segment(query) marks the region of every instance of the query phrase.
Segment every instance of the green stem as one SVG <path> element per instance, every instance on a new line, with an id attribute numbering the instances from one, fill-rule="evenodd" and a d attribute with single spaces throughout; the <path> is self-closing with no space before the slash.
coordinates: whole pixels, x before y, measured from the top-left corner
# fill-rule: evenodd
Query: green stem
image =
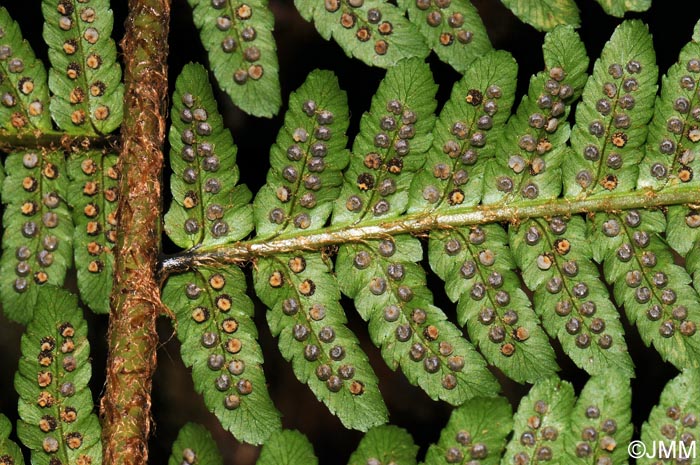
<path id="1" fill-rule="evenodd" d="M 318 230 L 283 234 L 273 239 L 255 239 L 231 245 L 219 246 L 191 250 L 181 255 L 163 259 L 160 270 L 163 277 L 171 273 L 185 270 L 195 266 L 239 263 L 255 257 L 299 250 L 317 250 L 350 242 L 356 242 L 405 233 L 420 233 L 436 229 L 446 229 L 470 225 L 503 222 L 520 223 L 523 219 L 538 217 L 569 216 L 573 214 L 655 207 L 700 202 L 700 190 L 696 187 L 671 187 L 658 192 L 646 190 L 578 198 L 563 198 L 502 205 L 483 205 L 468 207 L 452 208 L 444 212 L 420 213 L 408 214 L 396 219 L 376 219 L 357 226 L 331 226 Z"/>
<path id="2" fill-rule="evenodd" d="M 84 150 L 92 148 L 98 149 L 103 148 L 111 148 L 117 150 L 118 141 L 117 137 L 112 135 L 99 136 L 72 135 L 61 132 L 38 132 L 30 134 L 22 134 L 10 133 L 0 129 L 0 150 L 7 153 L 23 149 L 46 149 L 57 150 L 61 149 L 65 150 L 78 149 Z"/>
<path id="3" fill-rule="evenodd" d="M 158 339 L 155 326 L 157 316 L 161 310 L 160 293 L 155 274 L 160 244 L 161 174 L 166 123 L 168 33 L 170 14 L 170 0 L 129 0 L 129 14 L 122 43 L 125 67 L 124 119 L 121 132 L 119 203 L 117 212 L 118 238 L 115 250 L 115 265 L 108 339 L 109 349 L 105 392 L 102 401 L 104 464 L 109 465 L 144 465 L 148 458 L 147 443 L 151 425 L 150 415 L 152 376 L 156 366 L 156 350 Z"/>

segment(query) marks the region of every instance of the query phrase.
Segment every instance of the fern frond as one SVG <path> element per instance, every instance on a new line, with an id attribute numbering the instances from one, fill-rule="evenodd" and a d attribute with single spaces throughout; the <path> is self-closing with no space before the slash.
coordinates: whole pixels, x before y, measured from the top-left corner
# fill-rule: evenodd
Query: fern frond
<path id="1" fill-rule="evenodd" d="M 72 265 L 72 246 L 73 228 L 72 219 L 65 202 L 68 182 L 63 152 L 30 152 L 15 152 L 8 156 L 5 163 L 6 177 L 3 183 L 2 198 L 7 205 L 3 215 L 4 230 L 2 243 L 3 251 L 0 261 L 0 294 L 5 315 L 12 320 L 26 324 L 31 320 L 39 294 L 46 285 L 62 285 L 68 268 Z"/>
<path id="2" fill-rule="evenodd" d="M 654 465 L 658 459 L 667 459 L 661 448 L 662 444 L 666 451 L 675 450 L 676 461 L 690 459 L 686 462 L 694 465 L 698 462 L 697 456 L 693 456 L 693 446 L 697 446 L 697 439 L 700 434 L 700 428 L 698 420 L 700 416 L 700 372 L 696 369 L 687 369 L 667 384 L 661 394 L 659 404 L 652 409 L 648 421 L 643 424 L 641 430 L 641 441 L 647 445 L 654 445 L 656 452 L 656 457 L 651 454 L 646 454 L 638 459 L 637 464 L 642 465 Z M 690 455 L 683 458 L 683 452 Z"/>
<path id="3" fill-rule="evenodd" d="M 270 150 L 270 169 L 267 176 L 267 182 L 256 195 L 254 209 L 257 237 L 271 236 L 287 231 L 320 229 L 328 218 L 342 182 L 342 171 L 348 164 L 348 154 L 346 149 L 349 118 L 346 93 L 339 88 L 336 76 L 332 72 L 316 70 L 309 74 L 304 84 L 290 95 L 289 108 L 285 116 L 284 128 L 279 131 L 276 144 Z"/>
<path id="4" fill-rule="evenodd" d="M 77 268 L 78 284 L 82 301 L 97 313 L 109 313 L 109 298 L 112 288 L 114 260 L 113 249 L 117 239 L 116 212 L 118 197 L 118 181 L 117 158 L 115 154 L 93 151 L 85 153 L 72 154 L 67 165 L 68 175 L 72 182 L 68 187 L 67 201 L 71 205 L 75 227 L 73 238 L 75 262 Z"/>
<path id="5" fill-rule="evenodd" d="M 52 66 L 49 72 L 49 87 L 53 94 L 50 107 L 52 117 L 58 126 L 67 133 L 84 135 L 99 134 L 108 134 L 120 126 L 123 114 L 123 96 L 124 88 L 121 82 L 121 68 L 116 59 L 116 46 L 111 36 L 113 24 L 113 14 L 108 0 L 94 0 L 89 4 L 52 0 L 42 0 L 42 11 L 45 19 L 43 37 L 49 47 L 49 58 Z"/>
<path id="6" fill-rule="evenodd" d="M 21 342 L 22 356 L 15 379 L 15 387 L 20 397 L 18 408 L 21 419 L 18 425 L 18 437 L 32 452 L 32 463 L 40 465 L 54 464 L 56 459 L 65 465 L 100 464 L 102 459 L 101 429 L 97 416 L 92 412 L 94 404 L 88 385 L 91 375 L 87 326 L 75 296 L 57 287 L 49 287 L 46 292 L 40 294 L 34 317 L 27 327 Z"/>
<path id="7" fill-rule="evenodd" d="M 172 447 L 172 452 L 168 461 L 168 465 L 196 464 L 201 465 L 223 465 L 223 459 L 217 447 L 216 443 L 207 429 L 201 425 L 193 423 L 188 423 L 181 428 L 175 441 Z"/>
<path id="8" fill-rule="evenodd" d="M 691 279 L 683 268 L 674 264 L 674 258 L 671 250 L 659 236 L 666 230 L 666 219 L 661 211 L 643 211 L 631 210 L 623 213 L 596 214 L 590 223 L 590 237 L 596 261 L 603 263 L 606 280 L 614 286 L 615 299 L 619 305 L 623 306 L 630 321 L 636 323 L 643 341 L 648 345 L 653 344 L 662 357 L 681 369 L 700 366 L 700 334 L 696 331 L 700 320 L 700 303 L 697 293 L 689 285 Z"/>
<path id="9" fill-rule="evenodd" d="M 209 246 L 238 240 L 246 236 L 253 228 L 252 208 L 249 204 L 252 195 L 246 185 L 236 185 L 239 179 L 239 172 L 236 162 L 236 149 L 229 131 L 223 125 L 223 119 L 218 112 L 206 69 L 199 64 L 187 64 L 176 81 L 176 92 L 173 97 L 173 115 L 169 138 L 171 146 L 169 161 L 174 172 L 170 182 L 174 200 L 165 216 L 165 231 L 174 242 L 184 248 L 191 248 L 198 245 Z"/>
<path id="10" fill-rule="evenodd" d="M 647 124 L 653 113 L 653 106 L 657 88 L 657 69 L 652 40 L 646 25 L 639 21 L 626 21 L 617 27 L 610 40 L 605 46 L 584 89 L 582 102 L 576 108 L 576 122 L 571 135 L 571 145 L 575 153 L 563 167 L 565 196 L 572 197 L 584 193 L 588 195 L 607 191 L 622 192 L 632 190 L 636 185 L 638 166 L 643 154 L 642 148 L 647 136 Z"/>
<path id="11" fill-rule="evenodd" d="M 303 18 L 314 23 L 317 30 L 324 39 L 329 40 L 333 38 L 348 56 L 356 58 L 371 66 L 390 68 L 404 58 L 423 58 L 428 55 L 429 49 L 416 26 L 405 18 L 402 11 L 393 4 L 385 0 L 295 0 L 295 6 Z"/>
<path id="12" fill-rule="evenodd" d="M 348 465 L 363 465 L 388 464 L 393 463 L 397 465 L 417 465 L 416 456 L 418 452 L 418 446 L 414 442 L 410 434 L 403 429 L 393 425 L 386 425 L 377 427 L 370 430 L 364 435 L 358 446 L 349 459 Z"/>
<path id="13" fill-rule="evenodd" d="M 574 0 L 501 0 L 501 2 L 517 16 L 522 21 L 532 26 L 539 31 L 550 31 L 555 29 L 559 25 L 570 25 L 577 28 L 580 24 L 580 14 L 579 9 Z"/>
<path id="14" fill-rule="evenodd" d="M 487 161 L 496 152 L 496 142 L 509 115 L 514 98 L 517 73 L 517 65 L 509 53 L 495 50 L 475 60 L 467 70 L 463 78 L 453 87 L 450 99 L 443 108 L 435 125 L 432 146 L 427 153 L 424 168 L 415 175 L 410 190 L 410 201 L 409 212 L 445 210 L 478 204 L 481 199 L 484 171 Z"/>
<path id="15" fill-rule="evenodd" d="M 200 29 L 200 35 L 203 46 L 208 52 L 210 66 L 219 85 L 229 96 L 235 105 L 239 106 L 244 112 L 257 116 L 270 117 L 277 113 L 281 104 L 281 98 L 276 47 L 272 33 L 274 26 L 274 18 L 266 0 L 238 0 L 234 1 L 218 0 L 188 0 L 192 8 L 195 25 Z"/>
<path id="16" fill-rule="evenodd" d="M 52 131 L 49 107 L 47 76 L 43 63 L 35 57 L 34 53 L 27 41 L 23 39 L 19 26 L 10 16 L 5 7 L 0 7 L 0 123 L 0 128 L 12 133 L 31 134 L 35 131 Z"/>
<path id="17" fill-rule="evenodd" d="M 616 464 L 626 464 L 629 456 L 627 446 L 632 438 L 633 428 L 631 421 L 631 400 L 632 394 L 629 378 L 615 370 L 611 370 L 603 374 L 591 377 L 584 387 L 571 413 L 571 421 L 564 438 L 566 447 L 565 463 L 573 465 L 594 465 L 603 463 Z"/>
<path id="18" fill-rule="evenodd" d="M 671 66 L 667 73 L 662 79 L 661 93 L 656 99 L 653 118 L 650 123 L 644 159 L 640 165 L 638 188 L 645 187 L 660 189 L 668 185 L 691 183 L 698 184 L 698 179 L 692 175 L 700 170 L 700 109 L 696 92 L 700 84 L 700 38 L 691 40 L 681 51 L 678 62 Z"/>
<path id="19" fill-rule="evenodd" d="M 21 449 L 16 443 L 9 439 L 9 436 L 12 430 L 12 425 L 6 416 L 0 414 L 0 463 L 11 465 L 24 465 L 24 458 Z"/>
<path id="20" fill-rule="evenodd" d="M 569 429 L 571 412 L 574 406 L 575 398 L 573 388 L 568 382 L 552 377 L 535 383 L 526 397 L 522 399 L 514 416 L 514 433 L 507 446 L 501 465 L 541 463 L 550 461 L 561 464 L 568 463 L 565 459 L 565 436 Z"/>
<path id="21" fill-rule="evenodd" d="M 484 360 L 461 335 L 461 331 L 448 321 L 444 313 L 433 305 L 433 297 L 426 285 L 425 273 L 418 263 L 422 258 L 421 244 L 417 239 L 403 235 L 389 239 L 370 241 L 342 246 L 337 257 L 336 270 L 342 292 L 354 299 L 356 307 L 363 319 L 369 321 L 369 333 L 375 345 L 381 348 L 384 360 L 393 370 L 400 366 L 407 379 L 413 384 L 419 386 L 433 399 L 440 399 L 454 405 L 460 405 L 471 397 L 493 395 L 498 389 L 498 384 L 486 368 Z"/>
<path id="22" fill-rule="evenodd" d="M 408 12 L 410 20 L 417 28 L 424 37 L 428 45 L 437 55 L 441 61 L 448 63 L 459 72 L 464 73 L 476 58 L 491 50 L 492 46 L 485 27 L 476 9 L 469 0 L 436 1 L 434 5 L 430 0 L 400 0 L 398 6 Z"/>
<path id="23" fill-rule="evenodd" d="M 442 431 L 438 443 L 431 446 L 428 450 L 425 461 L 425 465 L 441 465 L 447 463 L 466 463 L 470 460 L 485 465 L 497 465 L 506 445 L 506 438 L 512 432 L 513 423 L 511 406 L 503 396 L 496 398 L 477 398 L 469 400 L 459 408 L 454 410 L 446 426 Z"/>
<path id="24" fill-rule="evenodd" d="M 486 170 L 484 185 L 484 203 L 509 202 L 558 197 L 561 191 L 561 163 L 572 155 L 566 144 L 570 134 L 570 127 L 566 120 L 571 105 L 580 95 L 587 78 L 588 59 L 583 42 L 573 28 L 561 26 L 546 35 L 543 48 L 546 69 L 531 78 L 528 93 L 521 102 L 515 115 L 509 119 L 505 130 L 501 132 L 497 142 L 497 154 L 490 162 Z"/>
<path id="25" fill-rule="evenodd" d="M 280 350 L 285 359 L 290 360 L 297 378 L 308 385 L 312 391 L 346 427 L 364 431 L 386 422 L 388 414 L 378 388 L 378 381 L 355 335 L 347 328 L 345 315 L 339 303 L 340 291 L 337 280 L 331 273 L 329 266 L 317 252 L 298 255 L 279 254 L 273 257 L 261 259 L 257 262 L 254 277 L 256 291 L 259 298 L 269 307 L 268 320 L 272 334 L 279 337 Z"/>
<path id="26" fill-rule="evenodd" d="M 586 234 L 586 225 L 581 217 L 575 216 L 567 220 L 557 216 L 548 221 L 541 219 L 528 220 L 519 226 L 510 228 L 510 244 L 526 285 L 534 292 L 535 311 L 539 314 L 544 327 L 551 336 L 559 339 L 564 350 L 577 365 L 591 374 L 598 374 L 613 367 L 628 376 L 634 376 L 633 366 L 623 335 L 623 330 L 617 311 L 608 297 L 608 291 L 599 279 L 597 267 L 591 261 L 594 255 Z"/>
<path id="27" fill-rule="evenodd" d="M 423 166 L 425 152 L 429 149 L 432 139 L 431 133 L 435 120 L 433 113 L 437 104 L 434 97 L 437 89 L 428 65 L 418 58 L 404 61 L 389 69 L 373 98 L 370 110 L 363 115 L 360 125 L 360 132 L 354 142 L 349 166 L 345 173 L 344 185 L 334 208 L 333 224 L 359 223 L 366 219 L 396 217 L 405 211 L 408 201 L 408 190 L 415 173 Z"/>
<path id="28" fill-rule="evenodd" d="M 529 299 L 520 288 L 520 282 L 514 271 L 515 265 L 509 248 L 507 233 L 498 225 L 488 225 L 483 227 L 467 228 L 431 232 L 429 250 L 430 264 L 437 275 L 445 281 L 447 294 L 452 301 L 458 301 L 457 312 L 459 323 L 467 328 L 471 340 L 475 342 L 486 359 L 503 371 L 506 376 L 519 382 L 533 382 L 537 379 L 553 375 L 558 369 L 554 352 L 531 307 Z"/>
<path id="29" fill-rule="evenodd" d="M 318 460 L 314 453 L 313 446 L 303 434 L 295 430 L 284 430 L 277 434 L 273 435 L 262 448 L 260 455 L 255 465 L 318 465 Z"/>
<path id="30" fill-rule="evenodd" d="M 184 363 L 191 368 L 196 391 L 203 395 L 205 405 L 217 416 L 223 427 L 231 432 L 238 440 L 259 445 L 281 428 L 280 415 L 270 400 L 262 367 L 263 356 L 257 340 L 257 330 L 252 320 L 254 310 L 252 301 L 245 293 L 245 276 L 236 266 L 223 269 L 210 269 L 204 268 L 170 277 L 163 290 L 163 302 L 177 315 L 177 334 L 182 344 L 181 352 Z"/>

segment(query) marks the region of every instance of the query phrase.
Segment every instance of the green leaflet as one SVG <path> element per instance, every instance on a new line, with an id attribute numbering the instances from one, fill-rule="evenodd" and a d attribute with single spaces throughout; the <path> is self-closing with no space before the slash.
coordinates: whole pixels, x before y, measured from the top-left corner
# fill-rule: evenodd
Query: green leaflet
<path id="1" fill-rule="evenodd" d="M 511 433 L 513 424 L 511 407 L 506 398 L 502 397 L 492 398 L 479 398 L 471 399 L 459 408 L 454 410 L 447 425 L 442 431 L 438 443 L 430 446 L 425 459 L 425 465 L 440 465 L 454 463 L 478 463 L 482 465 L 497 465 L 505 447 L 507 436 Z"/>
<path id="2" fill-rule="evenodd" d="M 43 465 L 53 464 L 56 458 L 66 465 L 100 464 L 102 460 L 101 429 L 97 416 L 93 412 L 94 404 L 88 385 L 91 375 L 87 327 L 76 297 L 66 291 L 52 286 L 40 295 L 36 311 L 21 340 L 22 356 L 15 379 L 15 388 L 20 396 L 18 409 L 21 419 L 18 424 L 18 437 L 32 452 L 32 464 Z"/>
<path id="3" fill-rule="evenodd" d="M 652 1 L 650 0 L 596 0 L 607 14 L 617 17 L 623 17 L 626 12 L 641 12 L 646 11 L 650 8 Z"/>
<path id="4" fill-rule="evenodd" d="M 448 63 L 458 71 L 464 73 L 476 58 L 491 50 L 492 46 L 485 27 L 476 9 L 469 0 L 437 0 L 433 6 L 431 0 L 400 0 L 399 4 L 400 8 L 407 10 L 411 21 L 425 38 L 429 46 L 438 56 L 444 62 Z"/>
<path id="5" fill-rule="evenodd" d="M 182 344 L 181 353 L 184 363 L 191 368 L 196 391 L 203 395 L 205 404 L 217 417 L 224 428 L 228 430 L 240 441 L 260 445 L 281 428 L 280 415 L 270 400 L 262 367 L 263 356 L 257 341 L 257 330 L 252 318 L 254 312 L 253 303 L 245 293 L 245 276 L 236 266 L 213 269 L 204 268 L 170 277 L 163 290 L 163 301 L 177 316 L 177 335 Z"/>
<path id="6" fill-rule="evenodd" d="M 216 443 L 207 429 L 201 425 L 193 423 L 187 423 L 180 430 L 172 448 L 172 452 L 167 465 L 197 464 L 200 465 L 223 465 L 223 459 L 219 451 Z"/>
<path id="7" fill-rule="evenodd" d="M 666 240 L 671 247 L 680 254 L 686 257 L 685 267 L 688 273 L 694 277 L 694 289 L 697 291 L 700 287 L 700 212 L 697 207 L 681 206 L 673 206 L 668 208 L 667 221 Z"/>
<path id="8" fill-rule="evenodd" d="M 527 396 L 522 399 L 514 416 L 514 433 L 507 446 L 500 465 L 549 463 L 556 465 L 569 465 L 565 455 L 565 438 L 570 426 L 570 417 L 575 401 L 574 390 L 570 383 L 552 377 L 538 382 L 534 384 Z"/>
<path id="9" fill-rule="evenodd" d="M 498 367 L 508 377 L 519 382 L 533 382 L 537 379 L 553 375 L 558 369 L 554 352 L 530 305 L 530 301 L 520 287 L 520 281 L 514 271 L 515 265 L 507 244 L 508 236 L 499 225 L 493 224 L 479 227 L 430 232 L 430 265 L 438 276 L 445 281 L 445 290 L 452 301 L 458 301 L 457 316 L 460 325 L 466 325 L 471 340 L 477 345 L 488 361 Z"/>
<path id="10" fill-rule="evenodd" d="M 219 85 L 231 98 L 233 102 L 245 112 L 257 116 L 270 117 L 277 113 L 281 104 L 281 98 L 276 47 L 272 31 L 274 27 L 274 18 L 266 0 L 188 0 L 193 10 L 194 23 L 200 30 L 201 41 L 208 53 L 210 65 Z"/>
<path id="11" fill-rule="evenodd" d="M 230 133 L 223 125 L 223 119 L 218 112 L 206 69 L 198 64 L 187 64 L 176 81 L 176 89 L 173 97 L 172 122 L 169 139 L 171 145 L 170 162 L 173 172 L 170 183 L 174 201 L 165 216 L 165 231 L 175 244 L 184 248 L 191 248 L 197 245 L 207 247 L 235 241 L 247 236 L 253 228 L 252 208 L 249 204 L 252 195 L 246 185 L 236 185 L 239 179 L 239 172 L 236 162 L 236 149 Z"/>
<path id="12" fill-rule="evenodd" d="M 570 128 L 566 120 L 571 105 L 580 95 L 587 78 L 588 59 L 583 42 L 571 26 L 561 26 L 546 35 L 543 47 L 546 69 L 531 78 L 528 93 L 521 102 L 515 115 L 509 119 L 505 131 L 501 132 L 497 142 L 498 150 L 486 169 L 486 177 L 488 181 L 484 183 L 484 203 L 508 202 L 558 197 L 561 191 L 561 163 L 572 155 L 566 144 L 570 134 Z"/>
<path id="13" fill-rule="evenodd" d="M 117 238 L 116 219 L 119 174 L 116 166 L 118 158 L 116 154 L 91 151 L 71 155 L 67 165 L 68 175 L 72 182 L 68 187 L 67 199 L 72 208 L 75 229 L 73 237 L 75 263 L 77 268 L 78 284 L 82 301 L 97 313 L 109 313 L 109 300 L 112 288 L 114 259 L 113 248 Z"/>
<path id="14" fill-rule="evenodd" d="M 5 163 L 6 177 L 3 183 L 2 198 L 7 205 L 3 217 L 4 232 L 2 241 L 3 253 L 0 262 L 0 294 L 5 315 L 12 320 L 26 324 L 31 320 L 40 291 L 46 284 L 62 286 L 68 268 L 72 266 L 72 246 L 73 226 L 71 216 L 64 201 L 68 181 L 62 152 L 17 152 L 9 155 Z"/>
<path id="15" fill-rule="evenodd" d="M 445 281 L 447 294 L 452 301 L 460 300 L 457 308 L 459 324 L 466 325 L 471 340 L 475 342 L 486 359 L 503 371 L 506 376 L 519 382 L 533 382 L 540 378 L 553 375 L 558 369 L 554 352 L 531 307 L 529 299 L 520 288 L 520 281 L 514 271 L 515 265 L 509 248 L 507 234 L 499 225 L 493 224 L 481 227 L 434 231 L 430 233 L 429 254 L 431 266 L 437 275 Z"/>
<path id="16" fill-rule="evenodd" d="M 633 364 L 628 353 L 618 313 L 609 298 L 607 289 L 599 279 L 598 270 L 591 260 L 594 256 L 586 231 L 586 225 L 581 217 L 575 216 L 567 220 L 556 216 L 548 222 L 544 219 L 532 219 L 510 229 L 510 245 L 524 281 L 528 288 L 534 292 L 534 306 L 546 331 L 560 341 L 564 350 L 577 365 L 591 374 L 598 374 L 608 370 L 612 367 L 629 377 L 634 376 Z"/>
<path id="17" fill-rule="evenodd" d="M 18 25 L 10 16 L 5 8 L 0 7 L 0 123 L 0 128 L 12 133 L 18 132 L 30 134 L 37 130 L 46 131 L 52 131 L 49 109 L 49 100 L 46 71 L 41 60 L 36 59 L 33 51 L 27 41 L 23 39 Z"/>
<path id="18" fill-rule="evenodd" d="M 645 24 L 639 21 L 626 21 L 617 27 L 610 40 L 605 46 L 584 89 L 582 102 L 577 105 L 576 122 L 571 135 L 571 145 L 575 153 L 563 166 L 564 190 L 566 196 L 586 195 L 609 191 L 622 192 L 632 190 L 636 185 L 638 166 L 643 154 L 642 148 L 647 137 L 647 123 L 652 116 L 658 71 L 651 37 Z"/>
<path id="19" fill-rule="evenodd" d="M 111 37 L 113 22 L 113 14 L 108 0 L 92 0 L 89 5 L 83 3 L 64 0 L 42 0 L 42 11 L 45 19 L 43 37 L 49 47 L 49 58 L 52 66 L 49 72 L 49 87 L 53 94 L 50 107 L 52 117 L 58 126 L 67 133 L 84 135 L 108 134 L 120 126 L 123 114 L 123 85 L 121 81 L 121 67 L 116 61 L 116 46 Z"/>
<path id="20" fill-rule="evenodd" d="M 24 465 L 24 459 L 20 447 L 8 438 L 12 430 L 12 425 L 6 416 L 0 414 L 0 463 L 11 465 Z"/>
<path id="21" fill-rule="evenodd" d="M 387 464 L 391 463 L 397 465 L 416 465 L 416 456 L 418 452 L 418 446 L 414 444 L 413 440 L 410 434 L 403 429 L 393 425 L 387 425 L 374 428 L 370 430 L 365 434 L 360 443 L 349 459 L 348 465 Z"/>
<path id="22" fill-rule="evenodd" d="M 481 200 L 482 180 L 487 160 L 495 154 L 497 137 L 503 129 L 513 103 L 517 73 L 517 65 L 509 53 L 495 50 L 475 60 L 467 70 L 463 78 L 453 87 L 450 100 L 445 104 L 434 127 L 432 146 L 427 153 L 424 168 L 413 177 L 410 192 L 409 212 L 444 210 L 451 207 L 475 205 Z"/>
<path id="23" fill-rule="evenodd" d="M 556 26 L 566 24 L 576 27 L 580 27 L 580 21 L 579 10 L 574 0 L 501 0 L 503 4 L 513 12 L 519 19 L 540 31 L 549 31 L 554 30 Z"/>
<path id="24" fill-rule="evenodd" d="M 659 190 L 667 185 L 675 185 L 692 182 L 698 184 L 692 173 L 700 171 L 700 98 L 696 92 L 700 84 L 700 40 L 694 39 L 681 50 L 678 62 L 670 67 L 666 75 L 662 77 L 661 95 L 657 97 L 654 109 L 654 117 L 650 123 L 645 155 L 640 166 L 638 187 L 652 187 Z"/>
<path id="25" fill-rule="evenodd" d="M 279 337 L 279 346 L 284 359 L 291 360 L 295 374 L 300 381 L 307 383 L 312 391 L 341 421 L 345 427 L 364 431 L 386 422 L 388 414 L 378 388 L 378 381 L 356 337 L 345 325 L 347 321 L 339 302 L 340 294 L 338 283 L 320 253 L 307 253 L 302 255 L 288 255 L 282 254 L 258 260 L 254 275 L 256 294 L 269 309 L 268 320 L 272 334 Z"/>
<path id="26" fill-rule="evenodd" d="M 618 305 L 623 306 L 630 322 L 635 323 L 645 344 L 653 344 L 662 357 L 680 369 L 700 366 L 700 334 L 696 331 L 700 320 L 700 304 L 697 293 L 690 286 L 690 278 L 684 269 L 674 264 L 674 258 L 671 250 L 658 235 L 666 230 L 666 220 L 662 212 L 630 210 L 619 214 L 597 214 L 589 224 L 591 231 L 588 239 L 592 242 L 595 261 L 604 263 L 604 273 L 607 281 L 614 286 L 614 294 Z"/>
<path id="27" fill-rule="evenodd" d="M 631 401 L 632 393 L 629 379 L 614 369 L 600 375 L 590 378 L 581 393 L 571 413 L 571 423 L 565 434 L 566 458 L 564 462 L 568 465 L 595 465 L 603 463 L 619 465 L 626 464 L 629 457 L 627 447 L 632 437 L 633 427 L 631 420 Z"/>
<path id="28" fill-rule="evenodd" d="M 416 26 L 405 18 L 402 10 L 385 0 L 295 0 L 295 5 L 300 14 L 308 21 L 313 21 L 316 28 L 322 37 L 327 40 L 333 38 L 348 56 L 356 58 L 371 66 L 390 68 L 402 59 L 411 57 L 424 58 L 428 55 L 429 49 Z"/>
<path id="29" fill-rule="evenodd" d="M 668 461 L 667 457 L 676 458 L 676 464 L 684 457 L 691 459 L 685 463 L 692 465 L 700 465 L 700 456 L 697 452 L 697 439 L 700 434 L 700 429 L 698 421 L 700 417 L 700 372 L 696 369 L 687 369 L 668 383 L 661 394 L 659 404 L 652 409 L 648 421 L 642 425 L 641 434 L 641 441 L 646 447 L 647 454 L 637 460 L 637 465 L 656 465 L 662 458 L 666 464 L 674 461 Z"/>
<path id="30" fill-rule="evenodd" d="M 262 449 L 256 465 L 318 465 L 318 460 L 314 453 L 313 446 L 303 434 L 295 430 L 284 430 L 279 433 L 272 436 Z"/>
<path id="31" fill-rule="evenodd" d="M 341 171 L 347 166 L 348 160 L 346 131 L 349 123 L 349 117 L 346 93 L 339 88 L 336 76 L 330 71 L 314 70 L 301 87 L 290 95 L 289 108 L 285 116 L 285 123 L 278 135 L 276 144 L 270 150 L 270 169 L 267 176 L 267 182 L 255 197 L 254 207 L 257 237 L 271 236 L 286 230 L 319 229 L 325 224 L 339 191 L 342 180 Z"/>
<path id="32" fill-rule="evenodd" d="M 425 273 L 417 263 L 422 259 L 422 249 L 419 241 L 409 236 L 401 235 L 390 239 L 369 241 L 341 246 L 336 263 L 336 271 L 342 292 L 354 299 L 356 307 L 362 318 L 369 321 L 369 333 L 375 345 L 381 348 L 383 358 L 393 370 L 400 366 L 408 381 L 422 388 L 431 398 L 443 400 L 453 405 L 461 405 L 471 397 L 494 395 L 499 386 L 486 368 L 484 360 L 462 336 L 460 330 L 447 320 L 445 314 L 432 304 L 433 296 L 426 284 Z"/>
<path id="33" fill-rule="evenodd" d="M 412 179 L 423 164 L 432 140 L 431 132 L 435 121 L 434 111 L 437 103 L 434 97 L 437 89 L 428 65 L 418 58 L 404 61 L 389 69 L 373 98 L 370 110 L 363 115 L 360 125 L 360 131 L 353 145 L 353 152 L 340 196 L 334 207 L 333 224 L 358 223 L 369 217 L 393 218 L 405 211 L 408 200 L 408 190 Z"/>

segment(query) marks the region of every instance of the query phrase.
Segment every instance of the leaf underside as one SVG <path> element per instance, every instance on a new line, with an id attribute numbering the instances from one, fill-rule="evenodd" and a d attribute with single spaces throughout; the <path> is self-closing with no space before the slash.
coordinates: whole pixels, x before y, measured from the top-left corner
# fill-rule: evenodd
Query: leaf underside
<path id="1" fill-rule="evenodd" d="M 116 60 L 117 54 L 115 42 L 111 37 L 113 22 L 113 12 L 109 8 L 109 0 L 92 0 L 89 5 L 78 2 L 42 0 L 42 12 L 45 20 L 43 32 L 44 39 L 49 48 L 49 59 L 52 65 L 49 71 L 49 87 L 53 94 L 50 107 L 53 120 L 66 133 L 79 135 L 108 134 L 120 126 L 123 114 L 122 102 L 124 87 L 121 81 L 121 67 Z"/>
<path id="2" fill-rule="evenodd" d="M 203 46 L 207 50 L 211 69 L 221 89 L 227 93 L 235 105 L 241 108 L 244 112 L 257 116 L 270 117 L 277 113 L 281 104 L 281 99 L 276 44 L 272 34 L 274 23 L 274 18 L 267 4 L 267 0 L 236 0 L 230 1 L 188 0 L 193 10 L 194 23 L 200 30 L 200 36 Z"/>
<path id="3" fill-rule="evenodd" d="M 21 341 L 22 356 L 15 379 L 15 388 L 20 396 L 18 410 L 21 419 L 18 424 L 18 436 L 25 446 L 32 450 L 32 463 L 43 465 L 53 464 L 56 459 L 65 464 L 80 465 L 87 463 L 100 464 L 102 459 L 101 428 L 97 416 L 93 413 L 94 403 L 88 385 L 91 374 L 87 326 L 75 296 L 57 287 L 50 287 L 39 297 L 39 306 Z"/>
<path id="4" fill-rule="evenodd" d="M 223 459 L 212 436 L 203 426 L 193 423 L 189 423 L 181 428 L 175 441 L 172 447 L 172 452 L 167 465 L 180 465 L 183 463 L 196 463 L 202 465 L 223 465 Z"/>
<path id="5" fill-rule="evenodd" d="M 236 266 L 225 269 L 208 269 L 204 268 L 170 277 L 163 290 L 163 301 L 175 314 L 178 323 L 177 334 L 182 344 L 181 352 L 184 363 L 191 368 L 196 391 L 202 394 L 207 408 L 215 414 L 224 428 L 228 430 L 239 440 L 254 444 L 261 444 L 280 428 L 280 414 L 270 400 L 262 367 L 263 357 L 257 338 L 257 330 L 252 319 L 254 309 L 252 301 L 245 293 L 245 276 Z"/>
<path id="6" fill-rule="evenodd" d="M 572 0 L 501 0 L 504 5 L 508 8 L 522 21 L 529 24 L 539 31 L 549 31 L 554 29 L 557 25 L 566 24 L 576 27 L 580 26 L 580 17 L 579 10 L 576 3 Z"/>

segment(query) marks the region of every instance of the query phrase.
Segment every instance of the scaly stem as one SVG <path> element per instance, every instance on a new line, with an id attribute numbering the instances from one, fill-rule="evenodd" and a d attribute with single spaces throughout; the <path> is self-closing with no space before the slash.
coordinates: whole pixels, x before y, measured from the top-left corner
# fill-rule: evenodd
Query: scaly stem
<path id="1" fill-rule="evenodd" d="M 484 205 L 451 209 L 447 212 L 410 214 L 394 219 L 378 219 L 364 222 L 359 226 L 334 226 L 312 231 L 295 231 L 270 239 L 256 239 L 231 245 L 217 246 L 207 249 L 195 249 L 178 256 L 167 258 L 162 262 L 160 271 L 163 279 L 170 273 L 186 270 L 194 266 L 239 263 L 254 257 L 301 250 L 317 250 L 350 242 L 356 242 L 406 233 L 421 233 L 436 229 L 446 229 L 463 226 L 496 222 L 506 222 L 517 223 L 528 218 L 539 217 L 566 216 L 578 213 L 621 210 L 700 202 L 700 190 L 696 187 L 670 187 L 658 192 L 649 190 L 593 196 L 585 198 L 567 198 L 502 205 Z"/>
<path id="2" fill-rule="evenodd" d="M 152 376 L 156 366 L 157 337 L 155 323 L 161 308 L 159 287 L 154 278 L 160 246 L 161 185 L 160 180 L 163 157 L 162 149 L 166 125 L 167 73 L 168 33 L 170 14 L 170 0 L 129 0 L 129 14 L 122 43 L 125 65 L 124 121 L 121 130 L 122 144 L 119 165 L 121 175 L 119 203 L 117 214 L 119 236 L 115 252 L 115 266 L 108 339 L 109 351 L 105 392 L 102 401 L 104 464 L 144 465 L 148 458 L 147 442 L 151 423 L 150 415 Z"/>

